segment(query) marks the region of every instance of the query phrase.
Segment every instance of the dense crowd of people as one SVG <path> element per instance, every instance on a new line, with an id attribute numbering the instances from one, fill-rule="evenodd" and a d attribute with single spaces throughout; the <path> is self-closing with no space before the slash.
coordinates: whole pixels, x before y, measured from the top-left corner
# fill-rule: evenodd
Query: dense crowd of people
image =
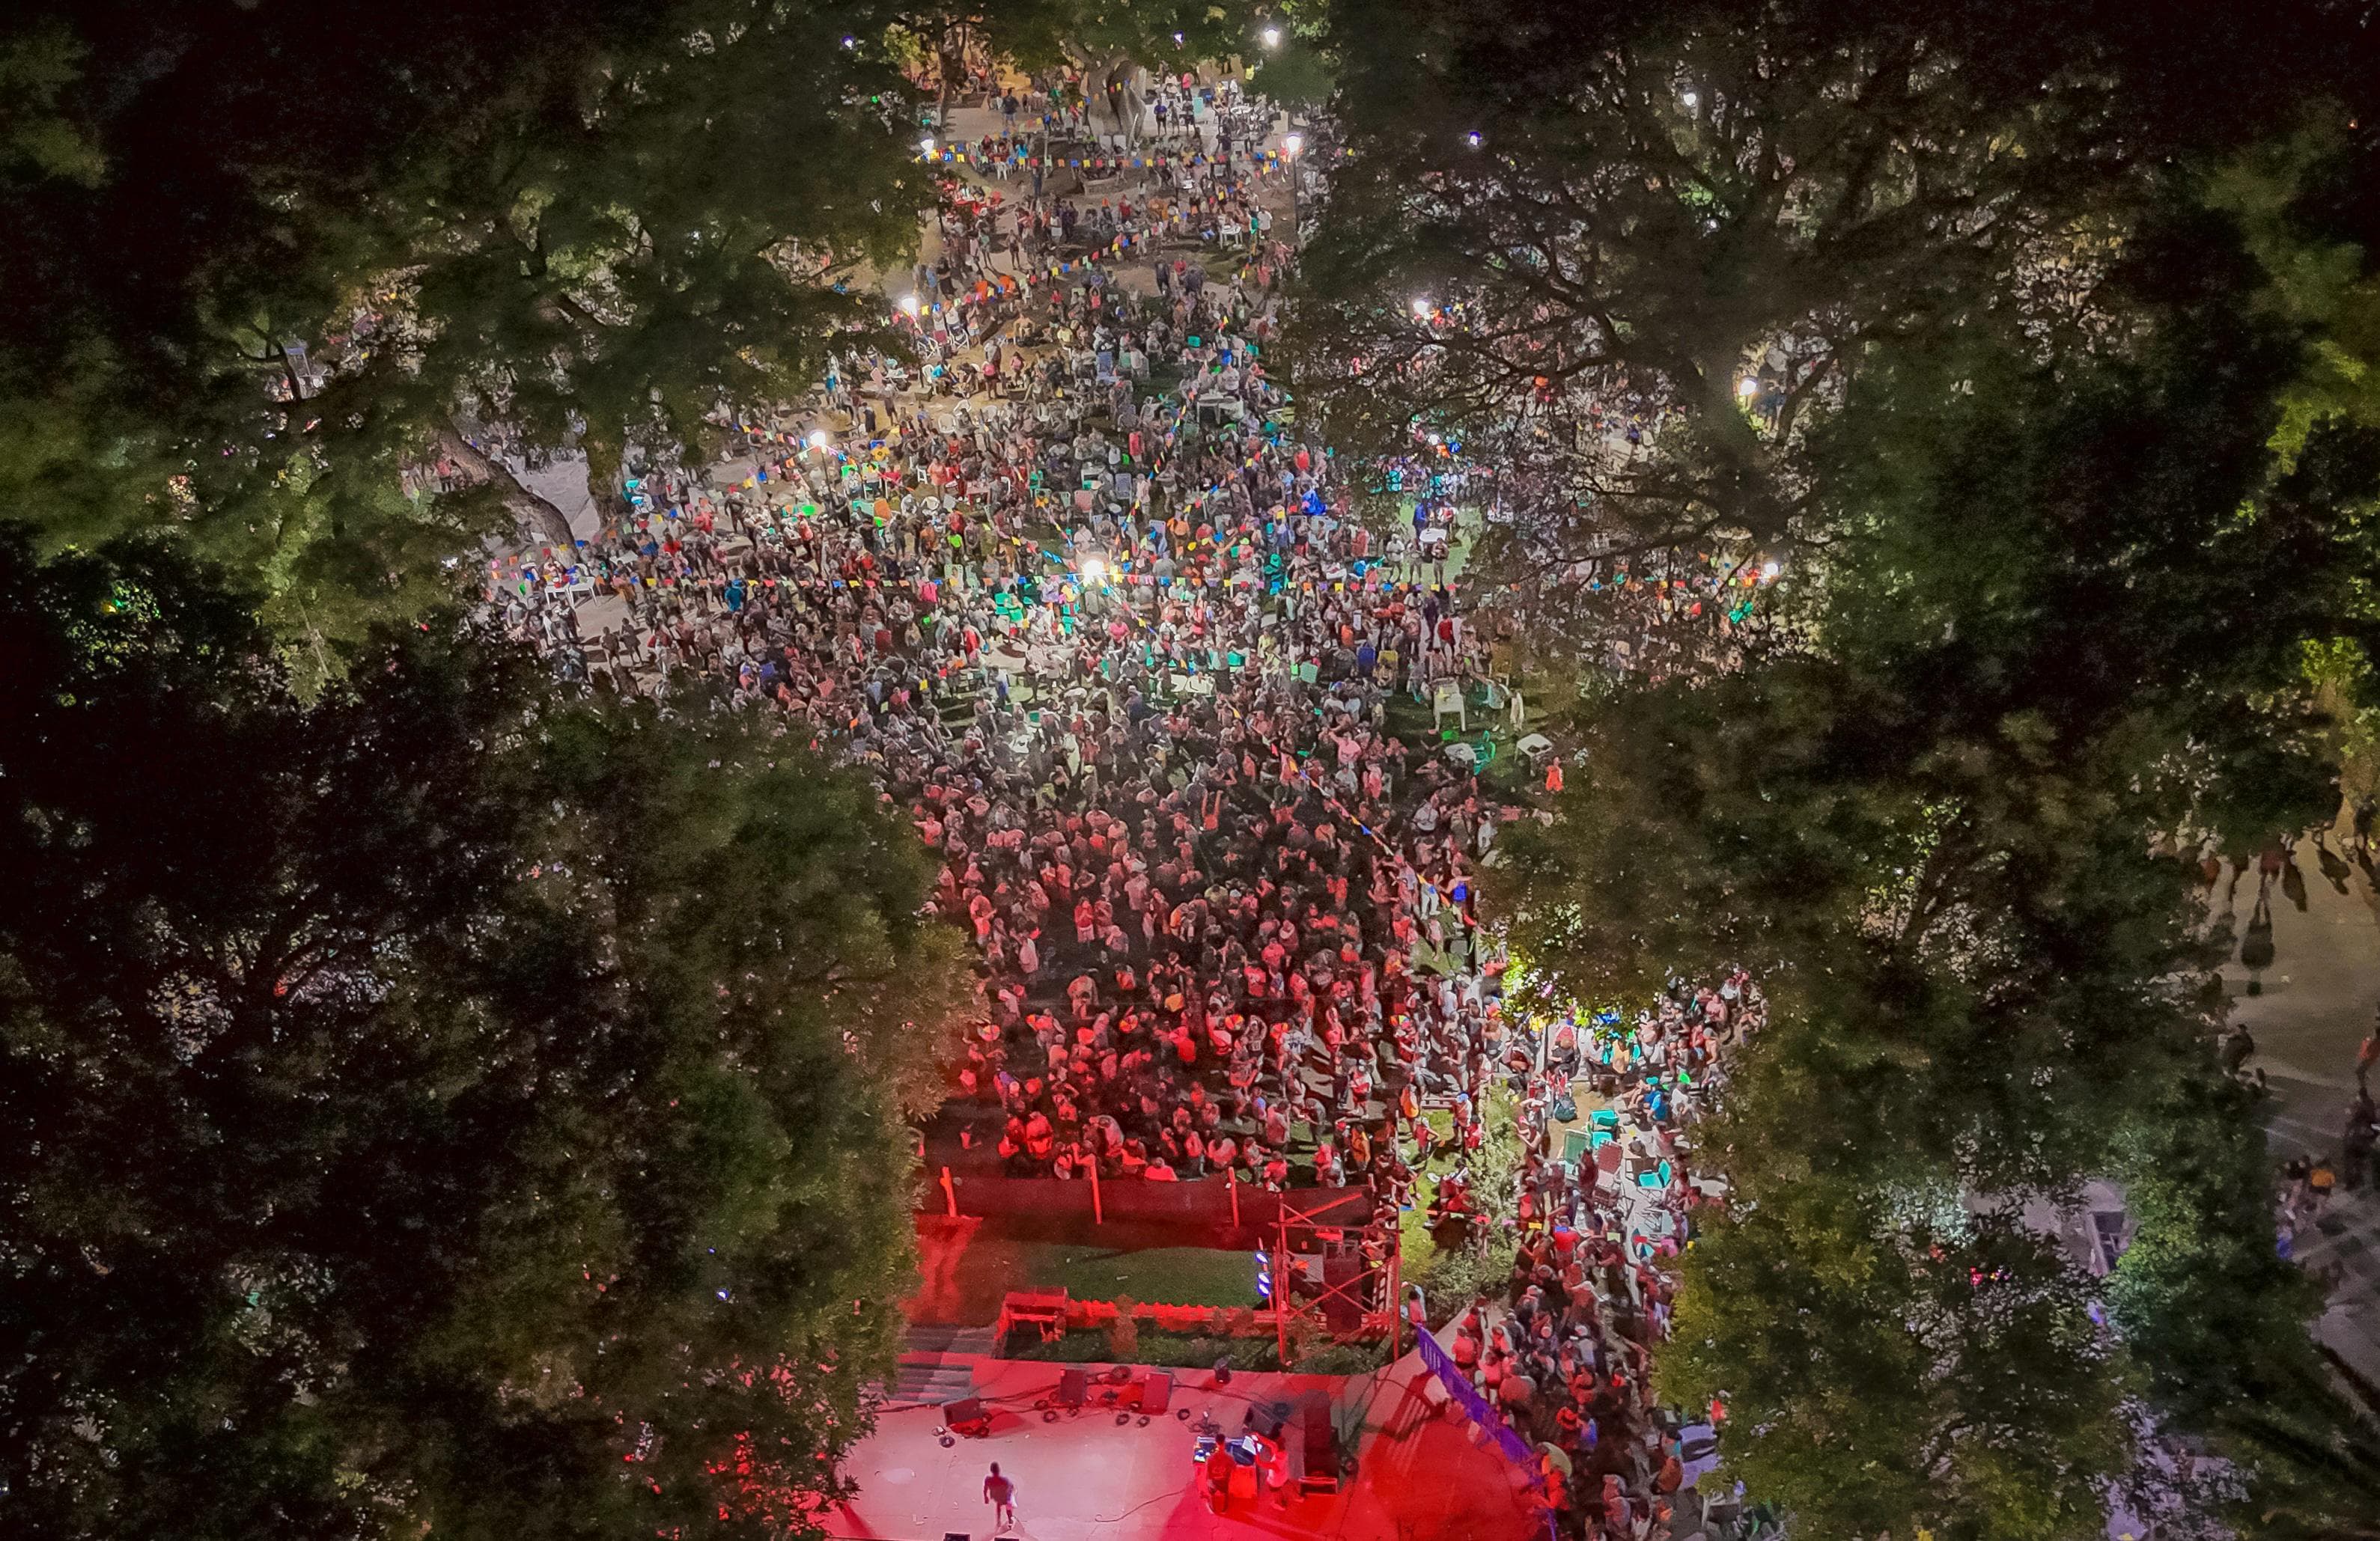
<path id="1" fill-rule="evenodd" d="M 1680 1130 L 1718 1075 L 1728 1049 L 1765 1023 L 1765 1001 L 1740 970 L 1715 986 L 1673 988 L 1657 1005 L 1624 1023 L 1617 1013 L 1553 1025 L 1544 1095 L 1562 1112 L 1584 1092 L 1603 1106 L 1588 1117 L 1576 1161 L 1533 1146 L 1524 1159 L 1518 1208 L 1521 1234 L 1500 1312 L 1484 1292 L 1458 1313 L 1450 1328 L 1452 1356 L 1538 1451 L 1546 1499 L 1568 1534 L 1638 1539 L 1671 1521 L 1679 1493 L 1709 1460 L 1711 1429 L 1725 1414 L 1718 1405 L 1685 1418 L 1653 1402 L 1646 1389 L 1652 1351 L 1669 1331 L 1673 1281 L 1664 1264 L 1690 1238 L 1696 1210 L 1712 1200 L 1716 1186 L 1690 1178 Z M 1524 1130 L 1539 1128 L 1530 1105 L 1521 1110 Z"/>
<path id="2" fill-rule="evenodd" d="M 954 384 L 902 383 L 891 358 L 851 359 L 831 375 L 820 407 L 745 425 L 757 462 L 727 489 L 662 476 L 642 484 L 654 507 L 575 558 L 578 578 L 625 599 L 631 621 L 585 639 L 548 576 L 514 576 L 507 613 L 556 649 L 565 673 L 602 686 L 783 714 L 872 771 L 945 859 L 936 904 L 978 940 L 990 1009 L 962 1076 L 963 1101 L 986 1112 L 984 1142 L 1012 1172 L 1177 1179 L 1229 1171 L 1254 1183 L 1362 1183 L 1402 1201 L 1412 1179 L 1399 1145 L 1425 1097 L 1475 1100 L 1508 1047 L 1491 986 L 1497 964 L 1472 941 L 1471 872 L 1512 814 L 1460 758 L 1415 752 L 1385 725 L 1390 695 L 1475 684 L 1485 650 L 1442 577 L 1448 504 L 1423 502 L 1415 540 L 1382 542 L 1348 516 L 1329 457 L 1277 424 L 1281 394 L 1264 370 L 1284 248 L 1258 242 L 1227 279 L 1210 283 L 1201 251 L 1159 256 L 1153 297 L 1074 259 L 1048 209 L 982 207 L 946 225 L 918 336 L 925 366 Z M 1218 150 L 1219 198 L 1255 204 L 1253 165 Z M 1415 952 L 1459 968 L 1418 974 Z"/>
<path id="3" fill-rule="evenodd" d="M 960 1159 L 1022 1175 L 1366 1188 L 1378 1247 L 1408 1207 L 1444 1223 L 1506 1209 L 1521 1239 L 1506 1310 L 1478 1301 L 1453 1326 L 1458 1355 L 1549 1456 L 1549 1502 L 1634 1538 L 1672 1472 L 1645 1468 L 1644 1353 L 1669 1310 L 1658 1258 L 1681 1244 L 1695 1198 L 1671 1137 L 1726 1039 L 1757 1020 L 1757 998 L 1740 976 L 1630 1022 L 1520 1023 L 1501 1001 L 1502 953 L 1475 916 L 1475 877 L 1510 820 L 1535 815 L 1468 741 L 1396 731 L 1481 700 L 1499 624 L 1449 574 L 1463 474 L 1442 459 L 1412 467 L 1412 528 L 1383 540 L 1353 516 L 1331 455 L 1301 437 L 1268 365 L 1288 245 L 1269 234 L 1265 163 L 1230 142 L 1220 116 L 1159 187 L 1087 208 L 956 177 L 917 284 L 917 368 L 877 354 L 841 358 L 813 402 L 737 421 L 747 455 L 708 476 L 639 475 L 637 513 L 577 552 L 496 567 L 491 599 L 588 689 L 659 697 L 670 710 L 757 713 L 867 770 L 941 857 L 933 906 L 975 939 L 983 996 L 950 1114 Z M 1509 1110 L 1528 1151 L 1512 1195 L 1471 1191 L 1492 1107 Z M 590 589 L 618 619 L 582 633 Z"/>

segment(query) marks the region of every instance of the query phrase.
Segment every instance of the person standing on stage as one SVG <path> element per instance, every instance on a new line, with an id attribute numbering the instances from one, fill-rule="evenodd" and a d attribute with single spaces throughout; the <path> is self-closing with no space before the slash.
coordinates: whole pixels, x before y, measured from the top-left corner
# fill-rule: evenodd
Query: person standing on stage
<path id="1" fill-rule="evenodd" d="M 998 1462 L 992 1462 L 983 1485 L 984 1500 L 995 1508 L 995 1534 L 1014 1527 L 1016 1523 L 1014 1505 L 1014 1484 L 1002 1474 Z"/>

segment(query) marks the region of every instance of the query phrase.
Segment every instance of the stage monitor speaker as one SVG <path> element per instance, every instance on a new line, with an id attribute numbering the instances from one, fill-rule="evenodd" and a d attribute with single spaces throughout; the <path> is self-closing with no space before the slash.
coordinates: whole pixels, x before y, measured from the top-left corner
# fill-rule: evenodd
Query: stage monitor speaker
<path id="1" fill-rule="evenodd" d="M 981 1423 L 986 1418 L 980 1398 L 969 1396 L 954 1400 L 942 1405 L 946 1427 L 958 1428 Z"/>
<path id="2" fill-rule="evenodd" d="M 942 1541 L 972 1541 L 968 1533 L 944 1533 Z"/>
<path id="3" fill-rule="evenodd" d="M 1296 1416 L 1301 1426 L 1309 1458 L 1318 1468 L 1335 1473 L 1339 1462 L 1337 1437 L 1331 1415 L 1331 1405 L 1328 1396 L 1318 1393 L 1311 1396 L 1300 1405 Z"/>
<path id="4" fill-rule="evenodd" d="M 1278 1442 L 1291 1412 L 1288 1402 L 1252 1402 L 1247 1407 L 1244 1426 L 1272 1441 Z"/>
<path id="5" fill-rule="evenodd" d="M 1332 1330 L 1338 1332 L 1353 1331 L 1361 1325 L 1364 1313 L 1362 1292 L 1354 1287 L 1368 1267 L 1361 1256 L 1331 1256 L 1324 1259 L 1324 1284 L 1332 1292 L 1324 1299 L 1323 1309 L 1326 1320 Z"/>
<path id="6" fill-rule="evenodd" d="M 1059 1407 L 1079 1408 L 1087 1401 L 1088 1381 L 1087 1372 L 1078 1367 L 1070 1367 L 1062 1370 L 1055 1401 Z"/>
<path id="7" fill-rule="evenodd" d="M 1140 1411 L 1145 1414 L 1160 1414 L 1168 1410 L 1172 1386 L 1172 1378 L 1170 1374 L 1160 1371 L 1152 1371 L 1144 1375 L 1141 1385 Z"/>

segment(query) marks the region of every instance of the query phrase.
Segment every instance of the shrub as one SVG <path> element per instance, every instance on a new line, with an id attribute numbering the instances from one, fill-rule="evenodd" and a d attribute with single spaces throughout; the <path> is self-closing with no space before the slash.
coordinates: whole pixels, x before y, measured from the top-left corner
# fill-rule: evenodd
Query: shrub
<path id="1" fill-rule="evenodd" d="M 1354 1376 L 1380 1369 L 1387 1362 L 1387 1343 L 1383 1341 L 1326 1344 L 1300 1356 L 1294 1367 L 1298 1372 L 1319 1375 Z"/>
<path id="2" fill-rule="evenodd" d="M 1475 1295 L 1483 1292 L 1494 1295 L 1503 1290 L 1509 1279 L 1514 1248 L 1501 1238 L 1490 1243 L 1484 1251 L 1468 1248 L 1436 1255 L 1411 1266 L 1405 1277 L 1423 1289 L 1427 1303 L 1428 1317 L 1433 1327 L 1440 1326 L 1469 1304 Z"/>

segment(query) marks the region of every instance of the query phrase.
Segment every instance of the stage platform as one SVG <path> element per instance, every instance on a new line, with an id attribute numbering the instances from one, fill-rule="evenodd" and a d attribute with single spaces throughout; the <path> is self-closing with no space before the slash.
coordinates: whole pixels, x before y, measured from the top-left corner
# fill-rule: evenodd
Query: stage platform
<path id="1" fill-rule="evenodd" d="M 992 1461 L 1016 1485 L 1018 1523 L 1002 1534 L 1025 1541 L 1232 1541 L 1258 1537 L 1380 1541 L 1537 1541 L 1547 1534 L 1542 1512 L 1508 1461 L 1473 1440 L 1468 1424 L 1433 1412 L 1419 1395 L 1420 1361 L 1410 1353 L 1381 1373 L 1350 1378 L 1242 1372 L 1218 1389 L 1211 1371 L 1175 1371 L 1172 1405 L 1190 1415 L 1157 1414 L 1145 1426 L 1099 1401 L 1105 1365 L 1092 1365 L 1092 1399 L 1080 1414 L 1048 1422 L 1035 1403 L 1053 1397 L 1061 1365 L 983 1358 L 973 1362 L 975 1390 L 990 1415 L 987 1434 L 941 1445 L 942 1414 L 936 1406 L 890 1406 L 844 1467 L 860 1486 L 854 1501 L 821 1517 L 830 1535 L 868 1541 L 939 1541 L 954 1535 L 983 1541 L 994 1534 L 980 1486 Z M 1297 1400 L 1318 1390 L 1332 1397 L 1338 1427 L 1355 1432 L 1355 1472 L 1336 1492 L 1300 1494 L 1280 1508 L 1269 1496 L 1237 1500 L 1223 1516 L 1210 1511 L 1193 1449 L 1202 1414 L 1235 1436 L 1251 1403 Z"/>

